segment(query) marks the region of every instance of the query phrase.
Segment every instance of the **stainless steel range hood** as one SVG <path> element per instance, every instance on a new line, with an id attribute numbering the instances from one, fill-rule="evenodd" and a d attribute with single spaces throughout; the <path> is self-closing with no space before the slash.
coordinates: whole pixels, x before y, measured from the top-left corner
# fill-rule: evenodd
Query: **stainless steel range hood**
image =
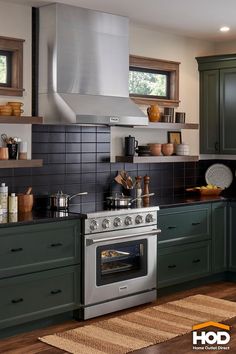
<path id="1" fill-rule="evenodd" d="M 130 100 L 128 89 L 129 59 L 128 33 L 129 27 L 128 18 L 62 4 L 43 5 L 39 10 L 39 114 L 45 117 L 45 123 L 54 124 L 91 124 L 122 125 L 148 125 L 148 119 L 140 109 Z"/>

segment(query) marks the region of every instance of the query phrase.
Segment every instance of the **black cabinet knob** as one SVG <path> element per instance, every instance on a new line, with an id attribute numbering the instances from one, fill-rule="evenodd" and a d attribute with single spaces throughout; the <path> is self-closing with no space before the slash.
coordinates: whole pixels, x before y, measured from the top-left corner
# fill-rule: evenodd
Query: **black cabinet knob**
<path id="1" fill-rule="evenodd" d="M 19 252 L 23 251 L 23 248 L 19 247 L 20 248 L 15 248 L 11 249 L 11 252 L 15 253 L 13 252 Z"/>
<path id="2" fill-rule="evenodd" d="M 168 268 L 172 269 L 177 267 L 176 266 L 175 264 L 171 265 L 168 265 Z"/>
<path id="3" fill-rule="evenodd" d="M 194 222 L 193 221 L 192 226 L 196 226 L 202 224 L 199 222 Z"/>
<path id="4" fill-rule="evenodd" d="M 23 302 L 23 298 L 16 298 L 18 299 L 14 299 L 11 301 L 14 305 L 15 304 Z"/>
<path id="5" fill-rule="evenodd" d="M 56 290 L 52 290 L 51 293 L 53 295 L 55 295 L 63 292 L 62 291 L 61 289 L 54 289 Z"/>
<path id="6" fill-rule="evenodd" d="M 62 243 L 53 243 L 49 246 L 53 248 L 54 247 L 58 247 L 62 246 Z"/>
<path id="7" fill-rule="evenodd" d="M 174 229 L 177 227 L 175 226 L 169 226 L 168 229 L 171 229 L 169 230 Z"/>
<path id="8" fill-rule="evenodd" d="M 191 262 L 194 263 L 199 263 L 200 261 L 200 259 L 195 259 Z"/>

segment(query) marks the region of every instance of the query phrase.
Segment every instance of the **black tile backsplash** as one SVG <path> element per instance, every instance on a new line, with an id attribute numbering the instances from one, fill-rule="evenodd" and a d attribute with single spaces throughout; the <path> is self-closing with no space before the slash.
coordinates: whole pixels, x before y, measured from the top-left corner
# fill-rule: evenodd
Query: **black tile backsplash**
<path id="1" fill-rule="evenodd" d="M 71 201 L 82 211 L 91 210 L 91 204 L 98 209 L 104 204 L 105 197 L 113 191 L 121 192 L 122 188 L 113 180 L 119 170 L 126 169 L 132 177 L 139 175 L 143 176 L 147 174 L 150 176 L 150 191 L 161 197 L 180 195 L 184 193 L 186 188 L 195 186 L 205 184 L 205 173 L 207 168 L 214 163 L 221 162 L 229 166 L 233 170 L 233 175 L 236 167 L 236 161 L 221 160 L 202 160 L 198 162 L 176 163 L 137 164 L 123 163 L 109 163 L 110 141 L 110 131 L 109 127 L 89 127 L 72 125 L 66 126 L 34 125 L 32 128 L 32 154 L 33 158 L 41 158 L 45 161 L 43 168 L 5 169 L 0 169 L 0 182 L 5 182 L 9 187 L 9 191 L 18 193 L 23 191 L 31 184 L 35 195 L 44 195 L 57 192 L 59 189 L 71 195 L 83 191 L 89 191 L 89 196 L 77 197 Z"/>

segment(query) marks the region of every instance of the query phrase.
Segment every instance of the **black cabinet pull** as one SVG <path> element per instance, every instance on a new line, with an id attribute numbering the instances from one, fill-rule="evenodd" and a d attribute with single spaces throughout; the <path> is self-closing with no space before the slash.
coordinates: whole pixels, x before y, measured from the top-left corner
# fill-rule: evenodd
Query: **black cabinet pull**
<path id="1" fill-rule="evenodd" d="M 23 251 L 23 248 L 19 247 L 20 248 L 15 248 L 11 249 L 11 252 L 18 252 Z"/>
<path id="2" fill-rule="evenodd" d="M 219 143 L 217 142 L 215 142 L 215 151 L 217 151 L 218 153 L 219 149 Z"/>
<path id="3" fill-rule="evenodd" d="M 23 298 L 16 298 L 18 299 L 14 299 L 11 301 L 13 304 L 17 304 L 18 303 L 23 302 Z"/>
<path id="4" fill-rule="evenodd" d="M 174 264 L 172 265 L 168 265 L 168 268 L 173 269 L 171 268 L 176 268 L 176 265 Z"/>
<path id="5" fill-rule="evenodd" d="M 199 263 L 200 261 L 200 259 L 195 259 L 191 262 L 194 263 Z"/>
<path id="6" fill-rule="evenodd" d="M 49 246 L 52 247 L 58 247 L 62 246 L 62 243 L 53 243 Z"/>
<path id="7" fill-rule="evenodd" d="M 52 290 L 51 293 L 53 295 L 55 295 L 63 292 L 62 291 L 61 289 L 54 289 L 56 290 Z"/>
<path id="8" fill-rule="evenodd" d="M 177 227 L 175 226 L 169 226 L 168 229 L 175 229 Z"/>
<path id="9" fill-rule="evenodd" d="M 196 226 L 202 224 L 199 222 L 194 222 L 193 221 L 192 226 Z"/>

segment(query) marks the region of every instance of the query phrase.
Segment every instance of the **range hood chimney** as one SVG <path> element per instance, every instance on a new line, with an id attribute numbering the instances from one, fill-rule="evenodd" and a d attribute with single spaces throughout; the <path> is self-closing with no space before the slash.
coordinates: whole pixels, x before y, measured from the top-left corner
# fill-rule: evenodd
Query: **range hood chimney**
<path id="1" fill-rule="evenodd" d="M 129 65 L 129 38 L 128 34 L 129 28 L 128 18 L 100 12 L 62 4 L 54 4 L 40 7 L 39 14 L 39 114 L 45 117 L 45 123 L 52 124 L 73 124 L 137 125 L 148 125 L 148 119 L 140 109 L 129 97 L 128 85 Z"/>

